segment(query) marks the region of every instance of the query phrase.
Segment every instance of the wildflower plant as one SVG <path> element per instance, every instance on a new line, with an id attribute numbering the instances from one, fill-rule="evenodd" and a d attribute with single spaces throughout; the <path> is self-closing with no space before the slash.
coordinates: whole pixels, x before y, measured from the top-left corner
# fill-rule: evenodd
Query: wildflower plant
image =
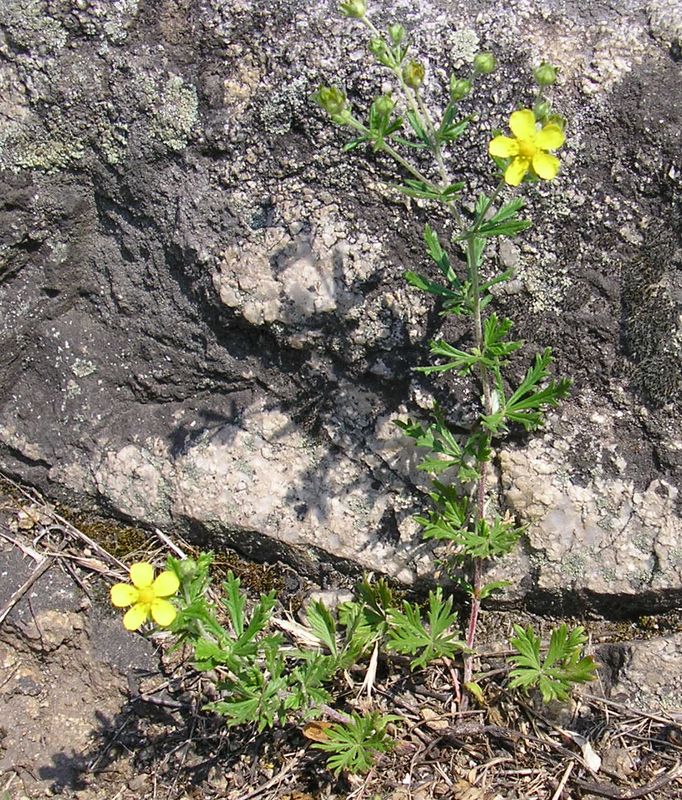
<path id="1" fill-rule="evenodd" d="M 425 538 L 448 544 L 447 567 L 453 567 L 470 600 L 464 652 L 464 683 L 477 697 L 480 691 L 473 681 L 474 646 L 481 601 L 506 585 L 506 581 L 484 582 L 484 566 L 490 561 L 510 554 L 525 531 L 509 513 L 503 512 L 490 488 L 490 462 L 503 437 L 515 428 L 533 432 L 543 424 L 547 412 L 569 393 L 570 381 L 552 376 L 552 353 L 550 347 L 537 354 L 517 387 L 510 387 L 507 367 L 525 343 L 512 337 L 513 321 L 491 310 L 497 286 L 511 280 L 514 271 L 495 269 L 493 242 L 503 237 L 516 237 L 532 224 L 523 214 L 524 200 L 513 191 L 557 178 L 561 163 L 556 153 L 565 143 L 565 120 L 554 112 L 545 91 L 556 82 L 557 69 L 544 61 L 535 71 L 536 95 L 530 106 L 514 109 L 507 122 L 512 136 L 497 133 L 486 144 L 492 163 L 490 189 L 469 198 L 466 176 L 452 173 L 450 151 L 465 134 L 469 134 L 477 117 L 461 110 L 461 104 L 498 67 L 492 52 L 478 52 L 467 75 L 451 74 L 442 110 L 430 110 L 423 87 L 428 78 L 424 64 L 412 54 L 404 26 L 394 23 L 383 32 L 372 22 L 365 1 L 341 3 L 341 13 L 364 26 L 369 38 L 368 49 L 378 66 L 392 74 L 395 91 L 376 97 L 365 119 L 354 111 L 341 88 L 321 86 L 315 97 L 317 104 L 355 137 L 344 146 L 347 152 L 364 145 L 394 161 L 400 179 L 393 187 L 408 197 L 438 206 L 447 216 L 454 231 L 449 243 L 428 223 L 424 228 L 424 246 L 438 277 L 411 270 L 404 275 L 409 285 L 437 299 L 442 317 L 468 317 L 471 341 L 467 348 L 438 337 L 428 344 L 434 363 L 416 369 L 428 377 L 451 372 L 476 382 L 481 398 L 477 419 L 466 436 L 458 435 L 446 410 L 434 404 L 429 421 L 398 421 L 399 426 L 425 453 L 417 468 L 431 476 L 431 510 L 418 517 Z M 584 659 L 582 671 L 565 672 L 575 681 L 591 679 L 594 665 L 591 659 Z M 541 682 L 541 669 L 516 676 L 516 685 L 527 687 Z M 517 631 L 516 645 L 524 639 Z"/>

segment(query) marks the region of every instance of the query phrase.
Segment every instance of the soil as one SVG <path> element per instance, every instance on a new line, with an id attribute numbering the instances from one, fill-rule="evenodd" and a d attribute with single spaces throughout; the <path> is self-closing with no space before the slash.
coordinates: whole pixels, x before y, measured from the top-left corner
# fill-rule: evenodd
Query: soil
<path id="1" fill-rule="evenodd" d="M 300 723 L 261 733 L 247 727 L 228 730 L 221 719 L 200 709 L 211 695 L 212 685 L 193 670 L 184 652 L 170 649 L 167 634 L 133 635 L 124 630 L 119 613 L 107 603 L 111 581 L 125 579 L 122 563 L 35 495 L 6 484 L 0 503 L 0 694 L 3 711 L 0 727 L 0 799 L 11 800 L 56 796 L 87 799 L 281 798 L 288 800 L 352 797 L 420 798 L 459 797 L 468 800 L 613 797 L 643 797 L 641 786 L 652 786 L 647 798 L 679 798 L 682 777 L 673 771 L 682 751 L 682 716 L 662 711 L 652 714 L 625 704 L 615 690 L 629 652 L 623 646 L 624 627 L 594 620 L 590 625 L 601 666 L 598 687 L 567 705 L 544 707 L 533 698 L 513 698 L 499 683 L 485 683 L 488 705 L 463 717 L 452 716 L 452 677 L 442 668 L 416 675 L 379 666 L 376 702 L 405 716 L 396 747 L 366 776 L 332 775 L 326 767 L 324 754 L 312 749 Z M 481 671 L 499 673 L 501 646 L 510 629 L 510 615 L 483 614 Z M 261 590 L 277 584 L 280 598 L 291 609 L 300 603 L 301 582 L 293 592 L 292 577 L 230 560 L 231 568 L 239 567 L 245 583 Z M 647 619 L 628 631 L 643 640 L 680 631 L 678 618 Z M 143 549 L 125 555 L 128 563 L 141 558 L 164 562 L 159 543 L 147 535 Z M 134 535 L 111 522 L 109 540 L 141 541 L 143 531 Z M 603 759 L 599 773 L 592 773 L 585 765 L 587 741 Z M 565 775 L 566 794 L 557 788 Z M 516 611 L 513 620 L 525 621 Z"/>

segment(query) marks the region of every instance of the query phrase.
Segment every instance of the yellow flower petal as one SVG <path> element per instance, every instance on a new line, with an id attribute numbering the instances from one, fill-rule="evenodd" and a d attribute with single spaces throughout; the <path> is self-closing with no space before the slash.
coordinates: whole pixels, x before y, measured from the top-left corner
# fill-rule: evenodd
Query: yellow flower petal
<path id="1" fill-rule="evenodd" d="M 551 180 L 555 178 L 559 170 L 560 162 L 558 158 L 545 152 L 537 152 L 532 160 L 532 164 L 533 168 L 539 177 L 545 180 Z"/>
<path id="2" fill-rule="evenodd" d="M 530 167 L 531 160 L 527 158 L 516 157 L 506 169 L 504 177 L 506 183 L 512 186 L 518 186 L 522 181 Z"/>
<path id="3" fill-rule="evenodd" d="M 518 155 L 519 149 L 519 145 L 517 140 L 504 136 L 497 136 L 489 142 L 489 152 L 491 156 L 504 158 Z"/>
<path id="4" fill-rule="evenodd" d="M 153 590 L 156 597 L 166 597 L 175 594 L 179 587 L 179 581 L 175 574 L 169 571 L 164 571 L 155 579 L 152 585 Z"/>
<path id="5" fill-rule="evenodd" d="M 138 598 L 138 590 L 129 584 L 119 583 L 111 587 L 110 596 L 112 604 L 117 607 L 124 607 L 129 606 L 137 602 Z"/>
<path id="6" fill-rule="evenodd" d="M 509 126 L 516 138 L 533 141 L 536 134 L 536 123 L 535 116 L 532 110 L 526 109 L 512 112 L 509 122 Z"/>
<path id="7" fill-rule="evenodd" d="M 544 127 L 537 135 L 535 143 L 538 147 L 544 150 L 555 150 L 560 148 L 565 142 L 565 135 L 559 126 L 553 124 L 549 124 Z"/>
<path id="8" fill-rule="evenodd" d="M 140 562 L 132 565 L 130 569 L 130 577 L 134 586 L 138 588 L 150 587 L 154 579 L 154 570 L 152 565 L 146 562 Z"/>
<path id="9" fill-rule="evenodd" d="M 124 626 L 127 630 L 134 631 L 139 629 L 147 619 L 149 614 L 148 606 L 138 603 L 137 603 L 124 615 L 123 622 Z"/>
<path id="10" fill-rule="evenodd" d="M 177 613 L 175 608 L 169 601 L 161 599 L 155 599 L 151 606 L 151 613 L 152 617 L 156 623 L 162 626 L 169 626 L 173 621 Z"/>

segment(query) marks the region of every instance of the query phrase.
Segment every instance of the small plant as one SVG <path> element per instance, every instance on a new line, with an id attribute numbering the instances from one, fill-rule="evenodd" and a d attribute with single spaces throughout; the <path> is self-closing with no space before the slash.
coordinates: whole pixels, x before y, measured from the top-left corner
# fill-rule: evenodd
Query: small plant
<path id="1" fill-rule="evenodd" d="M 518 108 L 509 115 L 510 137 L 497 132 L 486 144 L 493 166 L 492 187 L 466 199 L 467 177 L 452 174 L 450 149 L 472 127 L 476 117 L 459 106 L 473 96 L 478 83 L 497 68 L 494 56 L 487 51 L 476 55 L 469 75 L 451 75 L 442 109 L 430 110 L 423 89 L 428 77 L 423 63 L 411 55 L 405 27 L 395 22 L 382 34 L 368 17 L 366 0 L 348 0 L 339 6 L 344 15 L 363 24 L 370 34 L 369 51 L 379 66 L 392 74 L 399 95 L 384 93 L 374 99 L 364 121 L 353 113 L 342 89 L 322 85 L 314 98 L 334 122 L 352 132 L 348 153 L 364 145 L 395 162 L 392 190 L 440 209 L 440 233 L 430 223 L 424 226 L 424 248 L 437 276 L 410 270 L 404 275 L 409 285 L 436 298 L 442 317 L 467 317 L 470 335 L 453 343 L 437 337 L 428 346 L 435 362 L 415 369 L 426 377 L 450 373 L 475 383 L 481 399 L 474 422 L 463 436 L 447 409 L 434 404 L 428 420 L 403 420 L 396 423 L 424 454 L 418 468 L 430 476 L 430 509 L 418 517 L 425 539 L 447 546 L 442 562 L 469 595 L 469 609 L 464 638 L 460 638 L 453 596 L 440 587 L 430 592 L 426 609 L 406 600 L 399 603 L 386 580 L 366 578 L 357 585 L 355 597 L 334 612 L 318 601 L 306 608 L 306 625 L 275 617 L 276 595 L 270 591 L 249 605 L 238 578 L 228 572 L 219 600 L 211 602 L 210 554 L 180 561 L 169 556 L 166 570 L 155 578 L 151 564 L 135 563 L 130 569 L 131 584 L 114 585 L 110 598 L 117 607 L 130 607 L 123 620 L 127 629 L 136 631 L 149 620 L 169 630 L 177 644 L 193 649 L 195 668 L 215 676 L 218 698 L 205 706 L 233 725 L 253 725 L 257 730 L 323 716 L 330 712 L 338 676 L 367 660 L 365 687 L 370 695 L 379 657 L 420 669 L 441 658 L 454 671 L 453 660 L 462 660 L 463 686 L 481 702 L 484 693 L 474 678 L 475 640 L 481 602 L 509 582 L 484 582 L 484 565 L 511 552 L 525 530 L 501 505 L 490 485 L 490 461 L 502 438 L 512 430 L 534 431 L 543 424 L 546 412 L 568 394 L 570 381 L 552 376 L 552 353 L 548 347 L 528 360 L 523 377 L 514 388 L 508 367 L 524 346 L 512 336 L 513 322 L 491 310 L 497 287 L 511 279 L 512 271 L 498 269 L 491 244 L 498 238 L 517 236 L 532 224 L 522 216 L 524 201 L 509 191 L 556 178 L 561 164 L 554 152 L 563 147 L 565 121 L 553 112 L 544 90 L 555 82 L 557 69 L 544 62 L 535 72 L 537 91 L 531 108 Z M 538 686 L 544 700 L 566 699 L 573 685 L 594 678 L 595 661 L 581 654 L 586 641 L 583 629 L 561 626 L 551 634 L 548 651 L 542 659 L 540 638 L 529 628 L 515 627 L 510 686 L 525 689 Z M 329 768 L 334 771 L 367 772 L 377 754 L 391 749 L 389 726 L 400 718 L 374 709 L 361 716 L 353 710 L 344 722 L 324 723 L 324 736 L 313 746 L 329 754 Z"/>
<path id="2" fill-rule="evenodd" d="M 388 659 L 395 654 L 410 654 L 412 669 L 420 669 L 436 658 L 453 656 L 463 648 L 456 630 L 456 616 L 452 611 L 452 598 L 443 599 L 441 589 L 430 594 L 428 611 L 424 617 L 418 605 L 405 602 L 399 611 L 392 592 L 385 580 L 363 579 L 356 588 L 356 598 L 341 605 L 336 614 L 318 600 L 306 608 L 306 627 L 274 617 L 276 603 L 274 591 L 264 594 L 253 604 L 249 604 L 238 579 L 231 571 L 227 574 L 218 603 L 211 603 L 211 554 L 201 554 L 196 560 L 167 558 L 167 570 L 153 581 L 153 567 L 146 563 L 133 564 L 130 570 L 132 584 L 115 584 L 110 593 L 114 605 L 139 603 L 138 585 L 155 586 L 165 593 L 172 585 L 176 587 L 175 605 L 164 599 L 173 609 L 160 622 L 151 610 L 152 620 L 175 636 L 176 646 L 185 645 L 193 649 L 195 669 L 216 674 L 216 689 L 220 697 L 204 707 L 222 716 L 229 726 L 254 725 L 258 731 L 295 721 L 299 722 L 323 716 L 334 701 L 333 687 L 336 677 L 356 664 L 377 658 L 380 649 Z M 385 751 L 390 747 L 386 726 L 400 718 L 371 711 L 365 718 L 353 713 L 347 722 L 337 723 L 329 732 L 322 749 L 330 753 L 330 769 L 367 770 L 375 753 Z M 291 632 L 288 639 L 276 628 Z M 140 628 L 148 618 L 148 613 L 135 629 Z M 130 627 L 127 611 L 123 624 Z"/>

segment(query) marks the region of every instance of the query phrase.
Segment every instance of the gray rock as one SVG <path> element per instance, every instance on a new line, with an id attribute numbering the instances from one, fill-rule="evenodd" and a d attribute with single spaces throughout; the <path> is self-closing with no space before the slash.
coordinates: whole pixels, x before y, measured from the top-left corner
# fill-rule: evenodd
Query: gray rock
<path id="1" fill-rule="evenodd" d="M 0 450 L 4 470 L 82 508 L 103 506 L 116 514 L 265 560 L 284 559 L 316 577 L 326 564 L 348 573 L 370 568 L 409 581 L 432 576 L 435 562 L 411 516 L 424 506 L 424 478 L 414 470 L 416 455 L 393 424 L 394 418 L 420 415 L 435 397 L 464 428 L 473 418 L 477 396 L 464 381 L 440 384 L 410 371 L 425 360 L 425 341 L 440 332 L 456 341 L 465 329 L 444 321 L 401 278 L 406 269 L 430 270 L 420 237 L 424 220 L 445 231 L 447 223 L 424 206 L 414 214 L 381 183 L 394 178 L 389 166 L 368 154 L 342 155 L 345 134 L 328 123 L 309 100 L 320 82 L 344 84 L 353 102 L 364 108 L 386 80 L 364 56 L 362 31 L 332 14 L 328 2 L 163 2 L 149 15 L 138 2 L 46 4 L 36 0 L 7 0 L 0 10 Z M 516 438 L 499 449 L 499 500 L 530 525 L 515 559 L 490 574 L 519 574 L 507 600 L 595 605 L 628 613 L 671 606 L 682 594 L 679 535 L 680 427 L 680 162 L 682 121 L 675 2 L 566 4 L 542 0 L 479 3 L 376 4 L 373 14 L 380 25 L 402 12 L 429 67 L 428 95 L 439 93 L 452 68 L 465 71 L 479 45 L 495 47 L 501 67 L 485 84 L 495 104 L 481 110 L 482 136 L 465 144 L 457 162 L 471 167 L 473 191 L 491 182 L 485 139 L 520 102 L 528 102 L 528 67 L 546 57 L 561 65 L 555 105 L 570 119 L 561 179 L 528 196 L 534 227 L 499 255 L 518 275 L 496 302 L 534 353 L 549 344 L 575 389 L 539 439 Z"/>

